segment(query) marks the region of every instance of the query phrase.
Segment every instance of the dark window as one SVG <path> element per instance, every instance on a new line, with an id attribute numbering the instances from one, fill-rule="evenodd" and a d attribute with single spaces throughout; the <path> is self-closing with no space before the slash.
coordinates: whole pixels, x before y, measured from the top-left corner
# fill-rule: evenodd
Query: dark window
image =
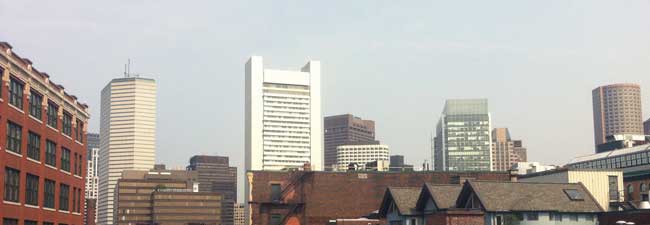
<path id="1" fill-rule="evenodd" d="M 67 149 L 62 147 L 61 156 L 61 167 L 60 165 L 61 170 L 68 172 L 70 172 L 70 150 Z"/>
<path id="2" fill-rule="evenodd" d="M 26 179 L 26 188 L 25 203 L 31 205 L 38 206 L 39 182 L 39 177 L 31 174 L 27 174 Z"/>
<path id="3" fill-rule="evenodd" d="M 51 208 L 54 209 L 55 207 L 55 181 L 45 179 L 44 186 L 44 202 L 43 207 L 47 208 Z"/>
<path id="4" fill-rule="evenodd" d="M 550 219 L 552 221 L 562 221 L 562 214 L 558 213 L 549 213 Z"/>
<path id="5" fill-rule="evenodd" d="M 15 79 L 12 78 L 10 81 L 9 92 L 9 103 L 14 106 L 22 110 L 23 108 L 23 92 L 24 84 Z"/>
<path id="6" fill-rule="evenodd" d="M 75 187 L 73 187 L 72 200 L 72 210 L 70 210 L 76 212 L 77 207 L 76 203 L 77 204 L 76 198 L 77 196 L 77 188 Z"/>
<path id="7" fill-rule="evenodd" d="M 586 220 L 589 221 L 594 221 L 594 215 L 588 214 L 586 214 L 585 217 Z"/>
<path id="8" fill-rule="evenodd" d="M 69 185 L 64 184 L 60 184 L 59 204 L 59 210 L 68 211 L 69 209 L 69 194 L 70 196 L 69 189 Z"/>
<path id="9" fill-rule="evenodd" d="M 50 222 L 44 222 L 41 224 L 46 225 L 54 225 L 54 223 Z"/>
<path id="10" fill-rule="evenodd" d="M 569 220 L 572 221 L 578 221 L 578 215 L 576 214 L 570 214 L 569 216 Z"/>
<path id="11" fill-rule="evenodd" d="M 76 140 L 82 143 L 83 143 L 83 132 L 84 124 L 81 120 L 77 119 L 76 134 Z"/>
<path id="12" fill-rule="evenodd" d="M 627 194 L 628 201 L 633 201 L 634 199 L 633 195 L 634 189 L 634 188 L 632 184 L 628 184 L 627 187 L 627 191 L 626 196 Z"/>
<path id="13" fill-rule="evenodd" d="M 536 221 L 540 218 L 538 218 L 538 213 L 526 213 L 526 217 L 528 221 Z"/>
<path id="14" fill-rule="evenodd" d="M 57 128 L 58 107 L 58 106 L 50 102 L 49 104 L 48 102 L 47 120 L 47 124 L 53 128 Z"/>
<path id="15" fill-rule="evenodd" d="M 62 125 L 63 123 L 62 131 L 64 134 L 71 137 L 72 123 L 72 117 L 70 114 L 66 113 L 64 113 L 63 116 Z"/>
<path id="16" fill-rule="evenodd" d="M 18 220 L 16 219 L 7 218 L 3 218 L 3 225 L 18 225 Z"/>
<path id="17" fill-rule="evenodd" d="M 76 175 L 78 174 L 78 166 L 77 168 L 78 160 L 77 153 L 72 154 L 74 155 L 74 160 L 73 158 L 74 162 L 73 169 L 73 174 Z"/>
<path id="18" fill-rule="evenodd" d="M 4 74 L 4 68 L 0 67 L 0 76 L 1 78 Z M 0 99 L 2 96 L 1 97 L 2 90 L 1 92 L 2 88 L 2 85 L 0 85 Z"/>
<path id="19" fill-rule="evenodd" d="M 76 211 L 77 213 L 81 213 L 81 189 L 79 188 L 77 188 L 77 207 Z"/>
<path id="20" fill-rule="evenodd" d="M 56 143 L 53 142 L 49 140 L 47 140 L 46 143 L 46 157 L 45 162 L 46 164 L 51 166 L 56 167 Z"/>
<path id="21" fill-rule="evenodd" d="M 619 201 L 618 179 L 618 176 L 608 176 L 609 190 L 609 200 L 612 201 Z"/>
<path id="22" fill-rule="evenodd" d="M 6 167 L 5 169 L 4 192 L 4 200 L 7 201 L 15 202 L 19 202 L 19 194 L 20 186 L 19 188 L 20 180 L 20 171 L 12 168 Z"/>
<path id="23" fill-rule="evenodd" d="M 281 185 L 279 184 L 271 184 L 271 200 L 274 201 L 279 201 L 281 197 Z"/>
<path id="24" fill-rule="evenodd" d="M 38 223 L 37 221 L 25 220 L 24 223 L 24 225 L 37 225 Z"/>
<path id="25" fill-rule="evenodd" d="M 27 156 L 35 160 L 40 161 L 40 135 L 37 134 L 32 132 L 29 132 L 28 139 L 28 149 Z"/>
<path id="26" fill-rule="evenodd" d="M 648 201 L 649 199 L 648 192 L 648 188 L 646 184 L 645 183 L 641 183 L 640 186 L 639 191 L 640 189 L 640 200 L 643 201 Z"/>
<path id="27" fill-rule="evenodd" d="M 29 103 L 30 109 L 29 108 L 30 114 L 30 115 L 40 120 L 42 120 L 42 101 L 43 97 L 39 94 L 33 91 L 32 90 L 30 97 Z"/>
<path id="28" fill-rule="evenodd" d="M 6 139 L 7 144 L 6 148 L 9 150 L 20 154 L 21 152 L 22 127 L 19 125 L 8 121 L 7 124 L 7 141 Z"/>
<path id="29" fill-rule="evenodd" d="M 575 189 L 564 189 L 565 194 L 567 195 L 570 200 L 575 201 L 580 201 L 584 200 L 583 194 L 577 190 Z"/>
<path id="30" fill-rule="evenodd" d="M 281 223 L 282 217 L 280 214 L 272 214 L 270 217 L 270 219 L 269 224 L 272 225 L 279 225 Z"/>

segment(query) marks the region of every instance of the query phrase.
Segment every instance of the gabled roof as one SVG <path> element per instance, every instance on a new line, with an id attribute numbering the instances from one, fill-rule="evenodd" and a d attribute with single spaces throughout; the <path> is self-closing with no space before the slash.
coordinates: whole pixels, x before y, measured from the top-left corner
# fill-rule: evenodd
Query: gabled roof
<path id="1" fill-rule="evenodd" d="M 465 183 L 457 201 L 457 206 L 463 206 L 473 192 L 478 198 L 481 205 L 485 211 L 492 212 L 525 211 L 547 211 L 577 213 L 591 213 L 602 212 L 603 210 L 593 197 L 581 183 L 576 184 L 552 183 L 529 183 L 507 182 L 469 181 Z M 572 192 L 580 198 L 572 200 L 568 192 Z"/>
<path id="2" fill-rule="evenodd" d="M 417 208 L 419 210 L 423 210 L 428 200 L 431 199 L 439 210 L 442 210 L 456 207 L 456 201 L 460 192 L 463 186 L 455 184 L 435 184 L 427 183 L 423 186 L 419 199 L 418 197 Z"/>
<path id="3" fill-rule="evenodd" d="M 421 188 L 407 187 L 388 187 L 386 191 L 382 202 L 380 208 L 379 213 L 381 217 L 385 217 L 388 213 L 388 208 L 389 210 L 391 204 L 394 202 L 400 215 L 415 215 L 416 213 L 415 209 L 418 198 L 420 194 Z"/>

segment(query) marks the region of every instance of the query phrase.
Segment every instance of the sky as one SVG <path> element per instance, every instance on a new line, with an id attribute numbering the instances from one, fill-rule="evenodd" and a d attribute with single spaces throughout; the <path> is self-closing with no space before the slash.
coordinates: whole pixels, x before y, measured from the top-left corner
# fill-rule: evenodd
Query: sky
<path id="1" fill-rule="evenodd" d="M 650 66 L 650 0 L 607 1 L 602 0 L 496 1 L 255 1 L 164 1 L 160 0 L 70 1 L 0 0 L 0 41 L 9 42 L 17 53 L 32 60 L 35 68 L 48 73 L 54 82 L 64 85 L 67 91 L 89 105 L 92 116 L 88 131 L 99 131 L 100 90 L 112 79 L 123 76 L 124 64 L 131 58 L 131 71 L 158 80 L 157 162 L 173 167 L 184 167 L 194 154 L 213 154 L 229 156 L 232 164 L 239 167 L 239 187 L 243 189 L 244 131 L 244 64 L 251 55 L 261 55 L 267 68 L 299 70 L 309 59 L 320 60 L 322 65 L 322 112 L 324 116 L 347 113 L 376 121 L 377 139 L 391 147 L 391 154 L 404 154 L 408 163 L 419 165 L 430 156 L 430 137 L 447 98 L 488 98 L 494 127 L 508 127 L 514 139 L 522 139 L 528 149 L 528 160 L 551 164 L 565 164 L 573 157 L 592 153 L 594 148 L 591 89 L 604 84 L 628 82 L 641 84 L 644 119 L 650 115 Z"/>

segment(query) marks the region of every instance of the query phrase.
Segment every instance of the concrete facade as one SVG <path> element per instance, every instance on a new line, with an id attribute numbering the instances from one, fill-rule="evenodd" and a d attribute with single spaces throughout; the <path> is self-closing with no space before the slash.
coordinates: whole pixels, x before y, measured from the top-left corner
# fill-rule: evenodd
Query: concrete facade
<path id="1" fill-rule="evenodd" d="M 644 129 L 644 134 L 646 135 L 650 135 L 650 118 L 643 123 Z"/>
<path id="2" fill-rule="evenodd" d="M 85 187 L 86 143 L 87 122 L 89 117 L 88 106 L 82 103 L 73 95 L 65 91 L 65 87 L 54 82 L 48 74 L 38 71 L 30 60 L 21 57 L 12 50 L 12 46 L 5 42 L 0 42 L 0 138 L 1 151 L 0 158 L 0 191 L 3 195 L 3 200 L 0 204 L 0 217 L 8 223 L 23 224 L 28 221 L 38 224 L 50 223 L 55 224 L 83 224 L 83 207 Z"/>
<path id="3" fill-rule="evenodd" d="M 216 192 L 223 196 L 221 204 L 221 219 L 220 223 L 223 225 L 234 225 L 233 217 L 235 204 L 237 201 L 237 168 L 229 166 L 229 157 L 204 155 L 195 155 L 190 160 L 190 165 L 186 167 L 188 171 L 196 171 L 198 175 L 199 191 L 204 192 Z"/>
<path id="4" fill-rule="evenodd" d="M 114 190 L 122 171 L 129 170 L 140 170 L 147 171 L 153 168 L 155 160 L 156 126 L 156 100 L 157 86 L 153 79 L 135 77 L 115 78 L 102 90 L 101 97 L 100 152 L 98 170 L 99 181 L 98 208 L 98 223 L 102 225 L 113 225 L 114 199 Z"/>
<path id="5" fill-rule="evenodd" d="M 606 137 L 610 135 L 619 134 L 643 135 L 642 118 L 642 111 L 640 86 L 636 84 L 613 84 L 595 88 L 592 92 L 593 105 L 594 135 L 595 145 L 606 143 Z"/>
<path id="6" fill-rule="evenodd" d="M 356 142 L 370 142 L 375 141 L 375 122 L 371 120 L 365 120 L 350 114 L 328 116 L 324 118 L 324 162 L 326 169 L 331 168 L 333 164 L 337 164 L 337 147 L 346 144 Z"/>
<path id="7" fill-rule="evenodd" d="M 337 147 L 337 158 L 336 165 L 338 165 L 340 170 L 345 170 L 349 164 L 364 164 L 375 161 L 390 161 L 389 151 L 389 147 L 386 145 L 376 144 L 370 145 L 362 144 L 360 145 L 341 145 Z"/>
<path id="8" fill-rule="evenodd" d="M 516 163 L 520 162 L 524 162 L 526 158 L 526 149 L 523 147 L 521 139 L 516 141 L 511 139 L 510 133 L 507 128 L 496 128 L 492 130 L 492 171 L 507 171 L 511 169 Z M 514 146 L 517 144 L 517 147 Z"/>

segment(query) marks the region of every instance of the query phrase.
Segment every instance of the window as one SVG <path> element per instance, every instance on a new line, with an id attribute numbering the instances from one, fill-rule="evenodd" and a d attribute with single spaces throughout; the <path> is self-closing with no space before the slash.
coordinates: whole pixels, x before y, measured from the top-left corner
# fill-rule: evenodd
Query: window
<path id="1" fill-rule="evenodd" d="M 73 187 L 73 194 L 72 199 L 73 197 L 72 201 L 73 205 L 72 203 L 72 211 L 76 212 L 77 206 L 77 188 L 75 187 Z"/>
<path id="2" fill-rule="evenodd" d="M 626 196 L 627 194 L 628 201 L 632 201 L 634 200 L 633 195 L 634 189 L 632 184 L 628 184 L 627 187 L 627 191 Z"/>
<path id="3" fill-rule="evenodd" d="M 582 193 L 575 189 L 565 189 L 563 190 L 570 200 L 575 201 L 580 201 L 584 200 Z"/>
<path id="4" fill-rule="evenodd" d="M 10 81 L 9 92 L 9 103 L 14 106 L 22 110 L 23 108 L 23 92 L 24 84 L 21 82 L 17 80 L 12 78 Z"/>
<path id="5" fill-rule="evenodd" d="M 3 218 L 3 225 L 18 225 L 18 221 L 17 219 Z"/>
<path id="6" fill-rule="evenodd" d="M 576 214 L 570 214 L 569 216 L 569 220 L 572 221 L 578 221 L 578 215 Z"/>
<path id="7" fill-rule="evenodd" d="M 81 189 L 79 188 L 77 188 L 77 199 L 76 197 L 77 205 L 76 212 L 79 213 L 81 213 Z"/>
<path id="8" fill-rule="evenodd" d="M 57 122 L 58 110 L 58 106 L 50 102 L 48 103 L 47 118 L 47 124 L 53 128 L 57 129 Z"/>
<path id="9" fill-rule="evenodd" d="M 54 225 L 54 223 L 50 222 L 43 222 L 42 225 Z"/>
<path id="10" fill-rule="evenodd" d="M 77 164 L 79 163 L 77 155 L 77 153 L 74 153 L 74 157 L 73 174 L 76 175 L 78 174 L 78 168 Z"/>
<path id="11" fill-rule="evenodd" d="M 556 213 L 549 213 L 549 217 L 551 221 L 562 221 L 562 214 Z"/>
<path id="12" fill-rule="evenodd" d="M 61 157 L 61 167 L 60 165 L 61 170 L 68 172 L 70 172 L 70 150 L 63 147 L 62 146 Z"/>
<path id="13" fill-rule="evenodd" d="M 640 186 L 639 191 L 640 189 L 640 200 L 643 201 L 648 201 L 649 199 L 648 192 L 648 188 L 646 184 L 645 183 L 641 183 Z"/>
<path id="14" fill-rule="evenodd" d="M 416 220 L 417 219 L 411 219 L 410 221 L 410 225 L 417 225 Z"/>
<path id="15" fill-rule="evenodd" d="M 51 166 L 56 167 L 56 143 L 53 142 L 49 140 L 47 140 L 46 143 L 46 157 L 45 162 L 46 164 Z"/>
<path id="16" fill-rule="evenodd" d="M 59 210 L 68 211 L 69 211 L 69 185 L 64 184 L 60 184 L 59 204 Z"/>
<path id="17" fill-rule="evenodd" d="M 6 148 L 12 152 L 21 153 L 21 145 L 22 131 L 22 127 L 12 122 L 8 121 L 7 124 L 7 141 L 6 139 L 7 144 Z"/>
<path id="18" fill-rule="evenodd" d="M 280 184 L 271 184 L 271 200 L 274 201 L 279 201 L 281 197 L 281 191 Z"/>
<path id="19" fill-rule="evenodd" d="M 64 112 L 63 117 L 62 123 L 63 125 L 62 132 L 66 135 L 70 137 L 71 137 L 71 131 L 72 123 L 71 125 L 72 120 L 72 116 L 69 114 Z"/>
<path id="20" fill-rule="evenodd" d="M 590 214 L 586 214 L 588 215 L 585 215 L 585 219 L 588 221 L 594 221 L 594 215 Z"/>
<path id="21" fill-rule="evenodd" d="M 76 140 L 80 142 L 81 143 L 83 143 L 83 128 L 84 124 L 81 120 L 77 119 L 76 133 Z"/>
<path id="22" fill-rule="evenodd" d="M 43 207 L 45 208 L 49 208 L 54 209 L 55 207 L 55 181 L 45 179 L 44 188 L 44 202 Z"/>
<path id="23" fill-rule="evenodd" d="M 38 206 L 38 198 L 39 190 L 38 192 L 39 186 L 39 177 L 31 174 L 27 174 L 26 179 L 26 188 L 25 203 L 30 205 L 37 206 Z"/>
<path id="24" fill-rule="evenodd" d="M 28 148 L 27 155 L 28 157 L 37 161 L 40 161 L 40 135 L 37 134 L 30 131 L 28 137 Z"/>
<path id="25" fill-rule="evenodd" d="M 612 201 L 619 201 L 618 179 L 618 176 L 608 176 L 609 190 L 609 200 Z"/>
<path id="26" fill-rule="evenodd" d="M 279 214 L 272 214 L 270 217 L 269 224 L 272 225 L 280 225 L 282 218 L 283 217 Z"/>
<path id="27" fill-rule="evenodd" d="M 82 173 L 83 169 L 82 171 L 83 164 L 84 160 L 83 162 L 82 155 L 80 154 L 78 154 L 78 161 L 77 159 L 78 163 L 77 165 L 78 167 L 78 174 L 76 175 L 81 176 L 82 176 Z"/>
<path id="28" fill-rule="evenodd" d="M 36 225 L 38 224 L 37 221 L 25 220 L 24 223 L 24 225 Z"/>
<path id="29" fill-rule="evenodd" d="M 6 167 L 5 169 L 4 192 L 4 200 L 7 201 L 15 202 L 19 202 L 19 192 L 20 186 L 19 188 L 20 180 L 20 171 L 12 168 Z"/>
<path id="30" fill-rule="evenodd" d="M 540 218 L 538 218 L 538 214 L 536 213 L 526 213 L 526 219 L 529 221 L 536 221 Z"/>
<path id="31" fill-rule="evenodd" d="M 43 96 L 33 91 L 31 91 L 29 102 L 30 109 L 29 107 L 29 109 L 30 115 L 37 119 L 42 120 L 42 102 Z"/>

